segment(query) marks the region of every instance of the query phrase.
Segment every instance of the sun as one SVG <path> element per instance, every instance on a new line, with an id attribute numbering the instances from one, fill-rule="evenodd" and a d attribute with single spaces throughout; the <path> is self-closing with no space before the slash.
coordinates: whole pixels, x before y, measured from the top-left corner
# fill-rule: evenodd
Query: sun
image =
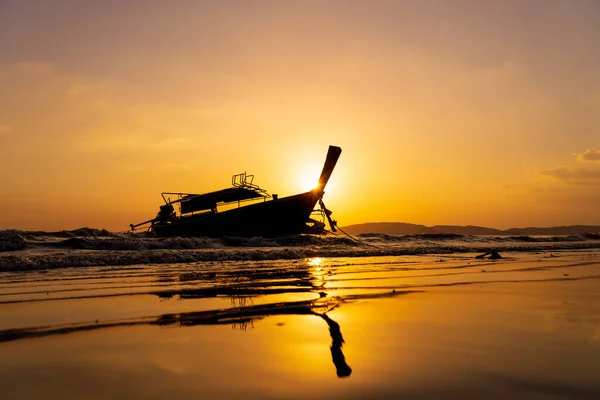
<path id="1" fill-rule="evenodd" d="M 318 186 L 318 181 L 320 174 L 317 168 L 306 168 L 298 174 L 297 181 L 297 185 L 300 190 L 306 191 L 310 191 Z"/>
<path id="2" fill-rule="evenodd" d="M 305 191 L 309 191 L 317 187 L 318 185 L 318 175 L 317 177 L 310 175 L 306 174 L 308 175 L 303 175 L 299 181 L 300 188 Z"/>

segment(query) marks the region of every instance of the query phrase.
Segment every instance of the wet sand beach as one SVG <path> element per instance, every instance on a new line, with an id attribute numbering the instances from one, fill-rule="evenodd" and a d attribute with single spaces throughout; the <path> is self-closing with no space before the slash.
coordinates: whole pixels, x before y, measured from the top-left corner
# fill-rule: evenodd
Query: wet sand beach
<path id="1" fill-rule="evenodd" d="M 600 400 L 600 0 L 316 0 L 155 1 L 0 0 L 0 400 L 189 400 L 387 400 Z"/>
<path id="2" fill-rule="evenodd" d="M 570 250 L 566 251 L 504 253 L 501 260 L 475 260 L 476 253 L 413 256 L 308 258 L 295 260 L 205 262 L 72 268 L 0 273 L 0 381 L 4 398 L 143 398 L 358 399 L 362 398 L 461 399 L 600 399 L 600 253 L 596 250 Z"/>

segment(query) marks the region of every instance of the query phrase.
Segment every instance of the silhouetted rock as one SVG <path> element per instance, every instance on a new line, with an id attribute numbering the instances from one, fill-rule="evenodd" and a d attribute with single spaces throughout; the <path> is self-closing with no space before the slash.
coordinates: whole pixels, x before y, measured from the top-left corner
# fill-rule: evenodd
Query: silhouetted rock
<path id="1" fill-rule="evenodd" d="M 491 259 L 501 259 L 502 257 L 498 252 L 494 250 L 494 251 L 484 253 L 475 257 L 477 259 L 483 259 L 489 256 L 488 258 Z"/>

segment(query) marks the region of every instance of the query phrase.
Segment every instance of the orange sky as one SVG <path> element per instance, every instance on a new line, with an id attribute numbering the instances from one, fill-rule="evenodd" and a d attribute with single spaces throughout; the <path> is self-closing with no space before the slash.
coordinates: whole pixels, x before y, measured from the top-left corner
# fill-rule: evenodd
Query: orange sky
<path id="1" fill-rule="evenodd" d="M 283 197 L 306 189 L 305 182 L 318 177 L 329 143 L 344 148 L 324 199 L 341 225 L 372 221 L 399 221 L 426 224 L 470 224 L 503 228 L 535 225 L 600 224 L 600 149 L 600 59 L 600 3 L 593 1 L 220 1 L 107 1 L 90 3 L 73 0 L 6 1 L 0 4 L 0 229 L 69 229 L 88 226 L 119 231 L 156 214 L 162 191 L 201 192 L 225 188 L 233 174 L 245 171 L 256 175 L 256 183 Z"/>

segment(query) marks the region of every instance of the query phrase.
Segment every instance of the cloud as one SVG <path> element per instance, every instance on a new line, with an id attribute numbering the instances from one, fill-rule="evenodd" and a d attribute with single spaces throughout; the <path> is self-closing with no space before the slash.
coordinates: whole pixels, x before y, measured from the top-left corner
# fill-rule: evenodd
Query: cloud
<path id="1" fill-rule="evenodd" d="M 10 126 L 0 125 L 0 136 L 9 132 L 13 130 L 12 129 Z"/>
<path id="2" fill-rule="evenodd" d="M 586 149 L 583 153 L 579 154 L 575 154 L 577 160 L 580 161 L 600 161 L 600 150 L 598 150 L 591 148 L 593 149 Z"/>
<path id="3" fill-rule="evenodd" d="M 562 166 L 550 169 L 541 172 L 542 175 L 550 176 L 564 181 L 571 184 L 600 184 L 600 169 L 594 169 L 578 167 L 569 167 Z"/>

